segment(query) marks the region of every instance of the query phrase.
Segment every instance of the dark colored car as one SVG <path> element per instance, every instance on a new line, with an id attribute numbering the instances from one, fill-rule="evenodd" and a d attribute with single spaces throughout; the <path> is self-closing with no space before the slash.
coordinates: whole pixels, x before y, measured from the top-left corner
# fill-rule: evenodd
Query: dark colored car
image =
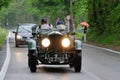
<path id="1" fill-rule="evenodd" d="M 29 38 L 33 37 L 32 33 L 36 33 L 37 32 L 33 32 L 31 31 L 36 31 L 37 25 L 36 24 L 28 23 L 23 23 L 25 24 L 21 24 L 17 27 L 16 31 L 13 31 L 14 34 L 15 32 L 15 47 L 19 47 L 19 45 L 26 45 L 27 44 L 26 39 Z M 35 30 L 32 30 L 33 29 Z"/>
<path id="2" fill-rule="evenodd" d="M 31 72 L 36 72 L 36 68 L 37 68 L 36 66 L 38 63 L 39 60 L 42 64 L 46 64 L 53 65 L 51 64 L 58 65 L 64 65 L 68 64 L 71 66 L 69 67 L 74 67 L 75 71 L 75 72 L 79 72 L 81 71 L 82 61 L 82 43 L 81 41 L 74 38 L 74 35 L 67 33 L 66 32 L 62 30 L 63 31 L 59 30 L 48 30 L 40 29 L 38 34 L 36 35 L 37 37 L 36 41 L 37 45 L 37 46 L 36 50 L 32 52 L 32 51 L 29 50 L 28 57 L 28 64 L 30 68 Z"/>

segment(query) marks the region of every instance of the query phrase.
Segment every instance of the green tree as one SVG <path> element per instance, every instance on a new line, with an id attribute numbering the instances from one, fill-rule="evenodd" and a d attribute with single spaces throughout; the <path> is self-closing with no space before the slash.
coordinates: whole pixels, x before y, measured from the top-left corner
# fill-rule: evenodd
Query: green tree
<path id="1" fill-rule="evenodd" d="M 6 6 L 7 7 L 11 0 L 0 0 L 0 9 L 4 6 Z"/>
<path id="2" fill-rule="evenodd" d="M 36 24 L 38 20 L 36 19 L 39 12 L 34 8 L 33 8 L 31 4 L 31 0 L 12 0 L 12 1 L 7 8 L 5 7 L 2 8 L 0 12 L 0 20 L 1 26 L 3 24 L 4 26 L 4 23 L 8 22 L 10 26 L 15 26 L 19 24 L 17 23 L 31 22 L 35 22 Z"/>
<path id="3" fill-rule="evenodd" d="M 45 16 L 51 19 L 50 22 L 54 23 L 55 25 L 54 21 L 55 23 L 55 19 L 58 17 L 60 17 L 64 18 L 62 16 L 64 12 L 63 13 L 64 4 L 63 6 L 64 0 L 36 0 L 34 1 L 32 0 L 32 3 L 33 7 L 34 7 L 39 10 L 40 14 L 40 18 L 45 17 Z"/>
<path id="4" fill-rule="evenodd" d="M 120 19 L 120 0 L 89 0 L 88 19 L 90 24 L 90 28 L 89 35 L 90 33 L 89 38 L 89 40 L 107 45 L 111 45 L 118 46 L 120 45 L 120 40 L 119 42 L 120 38 L 119 36 L 120 30 L 120 21 L 119 23 Z"/>
<path id="5" fill-rule="evenodd" d="M 119 5 L 120 1 L 116 0 L 112 1 L 114 2 L 111 2 L 111 6 L 110 4 L 111 8 L 110 11 L 111 9 L 110 14 L 108 17 L 108 21 L 111 23 L 109 24 L 110 28 L 108 30 L 112 33 L 118 33 L 119 35 L 120 31 L 120 21 L 119 23 L 120 19 L 120 3 Z"/>
<path id="6" fill-rule="evenodd" d="M 119 4 L 120 1 L 118 0 L 89 0 L 89 13 L 88 11 L 89 17 L 88 15 L 90 25 L 92 29 L 96 30 L 95 33 L 96 31 L 98 35 L 100 35 L 106 33 L 112 33 L 114 30 L 114 32 L 119 29 L 117 28 L 119 24 L 118 22 L 120 18 L 118 14 L 119 14 L 120 9 Z M 117 17 L 115 16 L 118 15 Z"/>
<path id="7" fill-rule="evenodd" d="M 47 16 L 52 19 L 54 19 L 51 21 L 55 22 L 55 19 L 58 17 L 62 18 L 63 20 L 65 16 L 69 13 L 71 13 L 74 18 L 75 23 L 77 24 L 81 21 L 83 20 L 87 20 L 87 0 L 34 0 L 34 1 L 32 0 L 32 5 L 42 13 L 41 16 L 41 18 L 45 16 Z"/>

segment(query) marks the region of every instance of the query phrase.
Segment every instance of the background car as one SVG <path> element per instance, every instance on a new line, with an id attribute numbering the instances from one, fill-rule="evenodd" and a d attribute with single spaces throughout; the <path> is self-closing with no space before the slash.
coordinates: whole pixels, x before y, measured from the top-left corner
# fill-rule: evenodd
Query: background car
<path id="1" fill-rule="evenodd" d="M 23 23 L 25 24 L 21 24 L 17 27 L 16 31 L 13 31 L 14 34 L 15 32 L 15 47 L 19 47 L 19 45 L 23 45 L 27 44 L 26 40 L 28 39 L 26 38 L 30 38 L 34 36 L 32 34 L 36 33 L 37 24 L 27 23 Z"/>

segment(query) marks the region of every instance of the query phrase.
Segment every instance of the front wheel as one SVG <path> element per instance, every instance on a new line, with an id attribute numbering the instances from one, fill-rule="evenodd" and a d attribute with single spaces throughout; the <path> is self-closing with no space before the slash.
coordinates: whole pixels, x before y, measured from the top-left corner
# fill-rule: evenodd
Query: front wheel
<path id="1" fill-rule="evenodd" d="M 19 46 L 16 42 L 15 45 L 16 48 L 19 47 Z"/>
<path id="2" fill-rule="evenodd" d="M 74 59 L 74 68 L 75 72 L 81 72 L 82 62 L 82 55 L 81 54 L 83 53 L 77 53 Z"/>
<path id="3" fill-rule="evenodd" d="M 36 62 L 36 57 L 33 55 L 35 51 L 31 51 L 33 50 L 29 51 L 29 52 L 28 65 L 30 69 L 31 72 L 36 72 L 37 67 L 35 66 L 37 65 Z"/>
<path id="4" fill-rule="evenodd" d="M 36 68 L 37 70 L 36 65 L 36 60 L 34 56 L 33 58 L 31 58 L 29 59 L 29 63 L 30 71 L 32 72 L 36 72 Z"/>

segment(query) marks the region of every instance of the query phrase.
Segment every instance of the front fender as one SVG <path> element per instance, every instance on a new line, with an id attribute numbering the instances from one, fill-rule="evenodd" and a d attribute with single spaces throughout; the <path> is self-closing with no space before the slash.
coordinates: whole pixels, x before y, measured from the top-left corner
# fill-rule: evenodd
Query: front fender
<path id="1" fill-rule="evenodd" d="M 78 40 L 75 40 L 75 49 L 78 50 L 82 50 L 82 41 Z"/>
<path id="2" fill-rule="evenodd" d="M 36 50 L 36 41 L 34 39 L 30 39 L 27 41 L 28 45 L 28 49 L 31 50 Z"/>

